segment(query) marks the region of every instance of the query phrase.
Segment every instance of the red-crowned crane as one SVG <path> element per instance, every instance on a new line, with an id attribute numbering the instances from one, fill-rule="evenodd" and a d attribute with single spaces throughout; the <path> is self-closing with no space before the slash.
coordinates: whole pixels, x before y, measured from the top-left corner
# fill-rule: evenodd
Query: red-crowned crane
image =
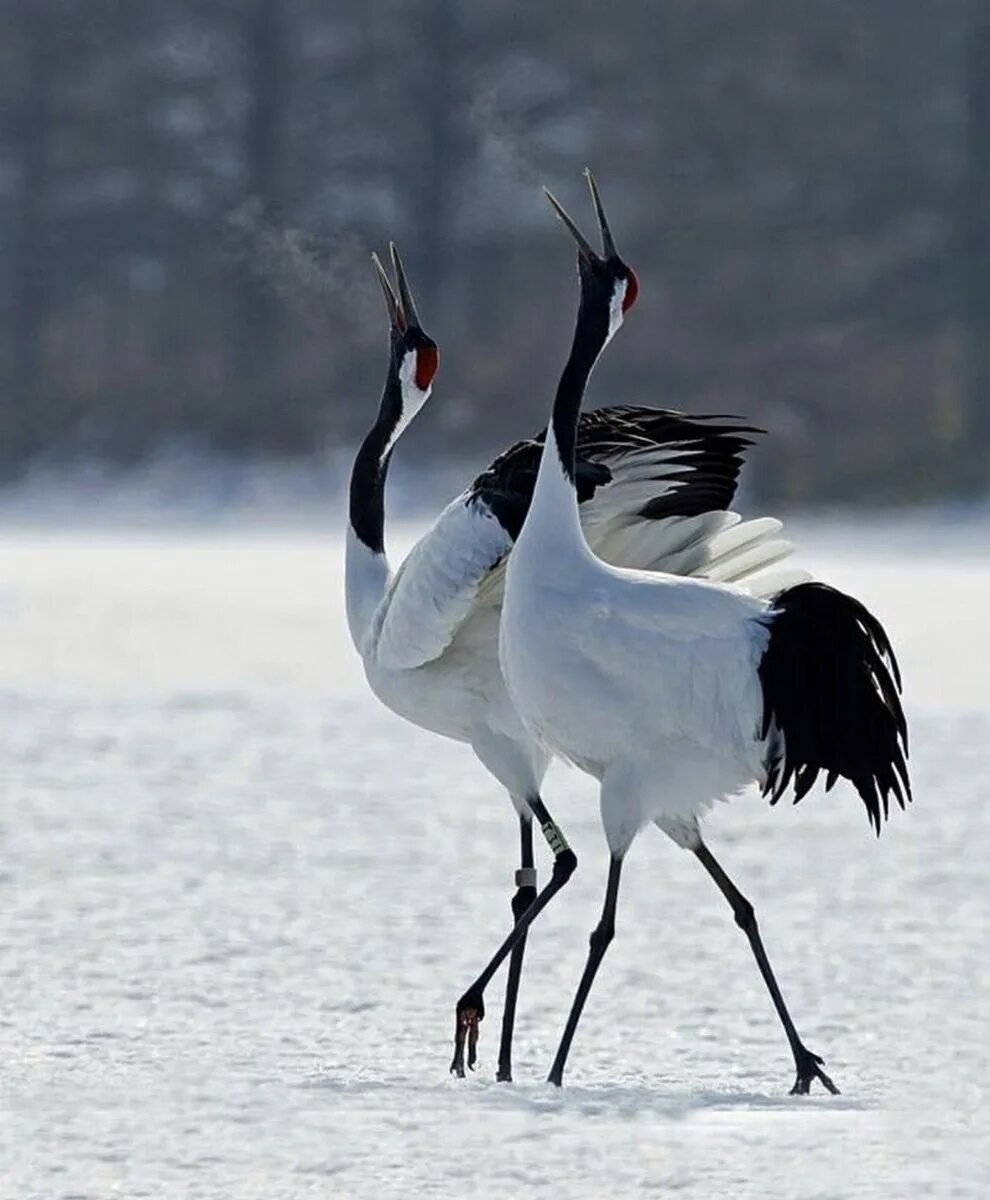
<path id="1" fill-rule="evenodd" d="M 792 1093 L 805 1094 L 816 1077 L 831 1092 L 839 1091 L 798 1035 L 767 959 L 752 906 L 739 892 L 703 842 L 698 818 L 718 799 L 728 799 L 755 781 L 775 803 L 789 788 L 798 802 L 824 771 L 829 789 L 840 776 L 854 785 L 878 834 L 892 795 L 902 807 L 911 795 L 906 761 L 907 737 L 897 665 L 885 630 L 860 602 L 817 582 L 788 587 L 767 599 L 730 584 L 607 561 L 587 534 L 580 503 L 580 413 L 585 386 L 601 351 L 622 322 L 638 282 L 606 236 L 601 255 L 594 251 L 551 195 L 550 200 L 579 243 L 580 308 L 573 344 L 555 395 L 545 447 L 526 519 L 507 565 L 500 633 L 500 658 L 511 701 L 542 744 L 599 780 L 601 816 L 611 858 L 601 921 L 591 936 L 588 958 L 548 1080 L 560 1086 L 572 1039 L 598 967 L 612 938 L 623 859 L 638 832 L 651 822 L 698 858 L 731 906 L 736 922 L 745 932 L 788 1038 L 797 1073 Z M 588 175 L 600 224 L 606 229 L 595 183 Z"/>
<path id="2" fill-rule="evenodd" d="M 520 720 L 503 684 L 497 649 L 505 564 L 526 515 L 542 451 L 542 436 L 513 445 L 444 510 L 393 574 L 384 547 L 384 488 L 395 442 L 427 401 L 439 365 L 438 345 L 422 329 L 399 254 L 391 247 L 394 286 L 377 258 L 373 259 L 389 315 L 389 362 L 378 414 L 355 459 L 351 479 L 346 554 L 347 617 L 372 690 L 390 709 L 422 728 L 470 744 L 480 761 L 507 791 L 518 814 L 521 850 L 511 911 L 517 921 L 537 899 L 532 833 L 534 815 L 554 855 L 553 874 L 540 897 L 540 908 L 566 883 L 577 861 L 539 793 L 551 756 Z M 575 473 L 580 520 L 596 552 L 609 560 L 643 568 L 742 582 L 764 595 L 775 587 L 766 569 L 791 551 L 778 536 L 780 523 L 770 519 L 742 522 L 730 509 L 744 452 L 757 432 L 733 419 L 692 417 L 653 408 L 622 406 L 585 414 L 578 425 Z M 452 1072 L 463 1075 L 465 1042 L 473 1068 L 484 986 L 509 951 L 496 955 L 472 991 L 472 1004 L 458 1006 Z M 526 935 L 523 931 L 512 947 L 498 1063 L 498 1079 L 511 1079 L 511 1038 Z M 635 284 L 627 283 L 625 307 L 635 299 Z"/>

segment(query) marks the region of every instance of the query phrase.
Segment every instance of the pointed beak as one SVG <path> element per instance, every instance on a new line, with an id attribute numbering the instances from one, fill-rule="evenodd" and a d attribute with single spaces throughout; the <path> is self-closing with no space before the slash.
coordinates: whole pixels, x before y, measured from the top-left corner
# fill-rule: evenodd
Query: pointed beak
<path id="1" fill-rule="evenodd" d="M 598 188 L 590 169 L 586 168 L 585 173 L 591 192 L 601 235 L 603 250 L 603 256 L 607 258 L 618 257 L 617 250 L 606 217 Z"/>
<path id="2" fill-rule="evenodd" d="M 550 190 L 544 187 L 544 192 L 558 216 L 577 242 L 581 256 L 592 262 L 617 257 L 618 253 L 609 227 L 597 185 L 590 171 L 586 169 L 585 173 L 591 192 L 602 241 L 602 254 L 595 251 L 566 211 Z"/>
<path id="3" fill-rule="evenodd" d="M 372 252 L 371 257 L 385 300 L 391 326 L 401 332 L 405 326 L 398 300 L 388 276 L 377 254 Z"/>
<path id="4" fill-rule="evenodd" d="M 580 255 L 593 262 L 599 257 L 580 231 L 575 223 L 557 199 L 549 189 L 544 187 L 546 197 L 562 222 L 577 242 Z"/>
<path id="5" fill-rule="evenodd" d="M 405 319 L 406 327 L 421 328 L 416 309 L 398 250 L 394 243 L 390 242 L 390 253 L 399 291 L 399 296 L 402 313 Z"/>

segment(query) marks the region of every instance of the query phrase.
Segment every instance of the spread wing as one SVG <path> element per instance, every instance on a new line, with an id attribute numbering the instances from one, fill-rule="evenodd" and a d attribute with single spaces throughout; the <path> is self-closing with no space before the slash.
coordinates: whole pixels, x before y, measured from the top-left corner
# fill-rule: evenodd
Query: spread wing
<path id="1" fill-rule="evenodd" d="M 620 406 L 584 412 L 579 426 L 577 484 L 582 525 L 591 547 L 605 560 L 616 565 L 743 583 L 790 553 L 790 545 L 778 537 L 780 523 L 771 519 L 745 522 L 729 510 L 746 452 L 760 432 L 730 417 L 697 417 L 646 407 Z M 379 614 L 377 661 L 391 669 L 411 669 L 439 657 L 455 638 L 490 644 L 494 654 L 503 588 L 505 561 L 527 515 L 545 439 L 543 433 L 507 449 L 447 508 L 411 552 L 397 574 Z M 772 591 L 788 581 L 778 575 L 766 587 Z"/>

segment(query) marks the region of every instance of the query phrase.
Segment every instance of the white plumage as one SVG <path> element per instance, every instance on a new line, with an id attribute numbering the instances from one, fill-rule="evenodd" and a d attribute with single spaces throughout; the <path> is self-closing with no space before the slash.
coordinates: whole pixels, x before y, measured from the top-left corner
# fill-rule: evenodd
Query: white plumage
<path id="1" fill-rule="evenodd" d="M 635 276 L 616 254 L 594 182 L 590 182 L 603 236 L 604 256 L 594 252 L 552 196 L 551 201 L 578 240 L 581 302 L 572 350 L 561 376 L 530 508 L 508 564 L 500 633 L 500 660 L 511 700 L 533 735 L 547 750 L 576 764 L 599 781 L 602 820 L 610 851 L 609 876 L 601 922 L 592 935 L 589 957 L 549 1078 L 558 1086 L 586 997 L 614 930 L 621 866 L 629 846 L 642 827 L 653 821 L 678 844 L 694 851 L 725 896 L 748 938 L 789 1040 L 797 1071 L 794 1092 L 807 1092 L 814 1077 L 836 1092 L 819 1059 L 801 1043 L 769 965 L 752 909 L 702 842 L 698 819 L 707 807 L 757 781 L 774 802 L 792 782 L 798 801 L 824 770 L 829 788 L 841 775 L 855 783 L 878 833 L 892 794 L 903 806 L 910 793 L 905 757 L 907 732 L 898 696 L 899 673 L 880 622 L 856 601 L 822 585 L 805 583 L 780 590 L 770 600 L 736 585 L 755 567 L 774 561 L 775 523 L 720 530 L 713 553 L 690 533 L 648 572 L 614 554 L 635 544 L 636 533 L 621 529 L 604 554 L 579 514 L 576 436 L 586 380 L 627 305 L 638 289 Z M 708 578 L 685 578 L 687 574 L 701 555 Z M 750 533 L 762 531 L 756 551 Z"/>
<path id="2" fill-rule="evenodd" d="M 755 670 L 767 645 L 768 629 L 757 620 L 770 606 L 740 588 L 654 572 L 634 571 L 612 566 L 595 555 L 577 525 L 569 539 L 553 513 L 547 529 L 548 477 L 542 473 L 531 511 L 510 560 L 502 620 L 502 667 L 511 697 L 541 743 L 602 781 L 602 815 L 613 853 L 623 854 L 642 825 L 654 819 L 682 844 L 693 845 L 695 817 L 716 799 L 732 794 L 760 776 L 761 750 L 757 737 L 763 702 Z M 573 489 L 555 460 L 556 503 L 573 505 Z"/>
<path id="3" fill-rule="evenodd" d="M 383 492 L 389 456 L 399 435 L 429 396 L 432 373 L 420 367 L 425 343 L 435 371 L 435 346 L 418 325 L 400 261 L 392 248 L 400 294 L 397 298 L 376 259 L 392 322 L 390 366 L 378 419 L 357 456 L 352 480 L 346 568 L 347 607 L 350 630 L 372 690 L 390 709 L 423 728 L 469 744 L 480 761 L 508 792 L 523 825 L 523 871 L 516 877 L 527 902 L 535 895 L 535 876 L 524 843 L 534 811 L 555 856 L 555 888 L 565 882 L 574 858 L 539 796 L 550 758 L 547 738 L 524 725 L 506 689 L 497 657 L 506 563 L 530 500 L 541 449 L 538 439 L 513 446 L 447 507 L 393 575 L 385 558 Z M 605 559 L 631 567 L 737 580 L 762 595 L 769 584 L 765 571 L 791 551 L 775 520 L 744 521 L 724 507 L 733 496 L 743 453 L 754 431 L 731 419 L 693 418 L 658 410 L 620 406 L 584 416 L 579 435 L 583 497 L 579 514 L 589 543 Z M 500 1077 L 507 1077 L 511 1015 L 500 1058 Z M 621 323 L 621 305 L 611 300 L 610 326 Z M 480 999 L 471 1011 L 475 1029 L 482 1010 Z"/>
<path id="4" fill-rule="evenodd" d="M 523 726 L 510 703 L 498 665 L 498 632 L 506 565 L 514 541 L 488 506 L 471 488 L 451 503 L 411 550 L 393 577 L 380 572 L 368 584 L 378 590 L 377 605 L 352 599 L 351 606 L 371 613 L 363 629 L 352 630 L 372 690 L 387 706 L 425 729 L 471 744 L 520 809 L 539 791 L 549 758 Z M 760 594 L 773 585 L 761 573 L 791 552 L 791 545 L 779 537 L 780 523 L 769 519 L 742 522 L 736 513 L 722 512 L 654 520 L 639 515 L 644 503 L 662 493 L 663 484 L 630 486 L 621 453 L 605 460 L 615 479 L 580 507 L 589 542 L 605 559 L 654 571 L 667 570 L 701 578 L 730 576 Z M 348 590 L 352 595 L 361 587 L 363 547 L 354 539 L 348 542 Z M 646 454 L 639 452 L 632 469 L 645 472 Z M 666 462 L 665 447 L 658 446 L 652 462 Z"/>

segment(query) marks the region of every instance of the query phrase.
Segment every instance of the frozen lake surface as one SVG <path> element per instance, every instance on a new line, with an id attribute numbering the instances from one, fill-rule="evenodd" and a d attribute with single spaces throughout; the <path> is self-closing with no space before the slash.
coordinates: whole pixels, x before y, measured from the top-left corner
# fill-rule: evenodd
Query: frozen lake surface
<path id="1" fill-rule="evenodd" d="M 806 1044 L 823 1055 L 843 1095 L 790 1098 L 791 1058 L 748 949 L 721 898 L 692 858 L 650 831 L 635 844 L 624 880 L 617 932 L 576 1041 L 563 1093 L 543 1084 L 599 909 L 607 862 L 592 785 L 574 771 L 554 769 L 545 793 L 581 859 L 576 877 L 533 930 L 521 993 L 514 1085 L 493 1083 L 502 978 L 489 989 L 479 1072 L 460 1083 L 447 1075 L 455 1001 L 507 928 L 517 832 L 509 804 L 464 748 L 411 729 L 370 697 L 343 628 L 340 543 L 317 532 L 103 534 L 9 531 L 0 541 L 0 692 L 3 788 L 0 808 L 0 1198 L 214 1197 L 226 1200 L 403 1197 L 596 1198 L 675 1195 L 686 1200 L 980 1198 L 990 1195 L 987 1113 L 990 960 L 988 869 L 990 528 L 900 523 L 886 528 L 804 525 L 804 564 L 855 592 L 886 620 L 904 667 L 916 803 L 875 838 L 851 789 L 772 810 L 754 795 L 712 814 L 708 840 L 758 910 L 769 951 Z"/>

